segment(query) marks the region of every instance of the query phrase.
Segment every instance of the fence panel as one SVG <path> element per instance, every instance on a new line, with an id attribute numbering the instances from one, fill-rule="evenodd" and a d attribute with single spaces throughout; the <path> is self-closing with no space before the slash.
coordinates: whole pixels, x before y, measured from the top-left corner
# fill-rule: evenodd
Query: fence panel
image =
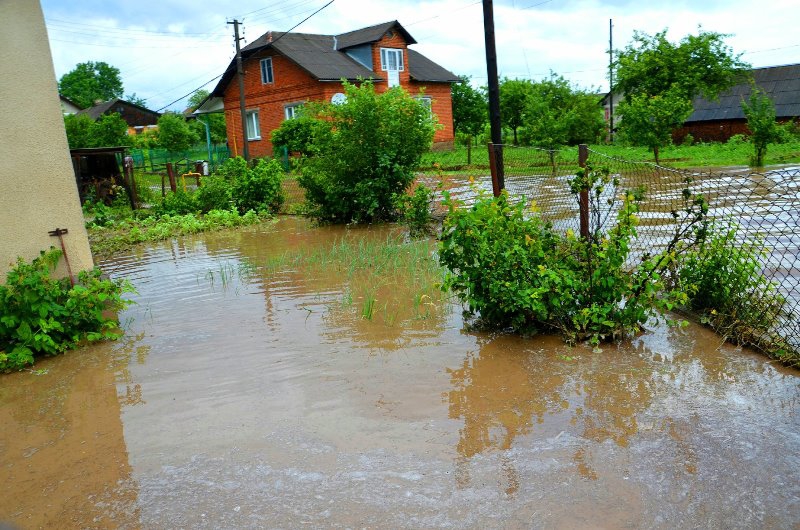
<path id="1" fill-rule="evenodd" d="M 588 164 L 596 168 L 605 167 L 620 180 L 619 190 L 644 189 L 644 199 L 640 204 L 638 233 L 628 264 L 634 266 L 645 252 L 652 254 L 664 249 L 675 231 L 676 221 L 671 212 L 681 210 L 684 204 L 684 189 L 703 195 L 709 206 L 708 217 L 715 221 L 736 223 L 738 244 L 757 249 L 759 273 L 786 298 L 777 328 L 767 332 L 779 334 L 796 353 L 800 353 L 800 168 L 777 169 L 759 173 L 746 170 L 723 173 L 678 170 L 641 162 L 632 162 L 589 150 Z M 577 149 L 555 151 L 504 146 L 503 157 L 506 190 L 512 200 L 534 201 L 541 215 L 561 231 L 569 229 L 579 232 L 579 206 L 568 185 L 579 167 Z M 418 176 L 418 181 L 431 185 L 440 182 L 453 196 L 469 207 L 478 193 L 491 194 L 492 185 L 488 167 L 448 167 L 441 164 L 424 168 Z M 602 210 L 594 213 L 605 230 L 614 225 L 621 200 L 601 202 Z M 610 199 L 613 192 L 609 186 L 603 199 Z M 757 297 L 763 293 L 753 292 L 750 296 Z"/>

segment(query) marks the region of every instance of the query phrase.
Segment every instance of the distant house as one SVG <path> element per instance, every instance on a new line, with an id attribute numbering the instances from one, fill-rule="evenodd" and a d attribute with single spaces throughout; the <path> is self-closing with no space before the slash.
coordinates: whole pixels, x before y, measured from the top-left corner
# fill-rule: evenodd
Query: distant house
<path id="1" fill-rule="evenodd" d="M 691 134 L 696 141 L 726 141 L 735 134 L 749 134 L 746 124 L 746 120 L 740 104 L 749 99 L 751 92 L 750 81 L 746 80 L 720 95 L 718 101 L 710 101 L 700 97 L 696 98 L 693 103 L 694 110 L 685 123 L 673 136 L 675 143 L 682 142 L 687 134 Z M 800 64 L 760 68 L 751 70 L 752 77 L 756 85 L 768 95 L 775 105 L 776 117 L 779 122 L 785 122 L 800 117 Z"/>
<path id="2" fill-rule="evenodd" d="M 298 107 L 309 101 L 335 101 L 343 97 L 342 79 L 352 82 L 370 78 L 379 93 L 393 86 L 401 86 L 411 94 L 422 99 L 428 104 L 442 126 L 435 134 L 434 142 L 444 146 L 452 145 L 454 137 L 452 114 L 451 84 L 460 81 L 456 75 L 417 52 L 408 48 L 415 40 L 396 20 L 338 35 L 326 35 L 274 32 L 264 34 L 242 50 L 245 92 L 247 140 L 250 155 L 257 157 L 272 154 L 271 131 L 279 127 L 282 121 L 293 118 Z M 199 113 L 224 109 L 228 130 L 229 144 L 233 153 L 242 153 L 242 129 L 235 61 L 232 61 L 208 99 L 200 106 Z"/>
<path id="3" fill-rule="evenodd" d="M 62 110 L 62 113 L 66 115 L 75 114 L 82 110 L 80 106 L 79 106 L 71 100 L 60 94 L 60 102 Z"/>
<path id="4" fill-rule="evenodd" d="M 128 125 L 128 135 L 140 134 L 149 129 L 156 129 L 158 120 L 160 114 L 135 104 L 119 99 L 115 99 L 110 101 L 99 103 L 87 109 L 84 109 L 76 113 L 78 115 L 85 114 L 95 121 L 105 114 L 119 113 L 122 118 Z"/>

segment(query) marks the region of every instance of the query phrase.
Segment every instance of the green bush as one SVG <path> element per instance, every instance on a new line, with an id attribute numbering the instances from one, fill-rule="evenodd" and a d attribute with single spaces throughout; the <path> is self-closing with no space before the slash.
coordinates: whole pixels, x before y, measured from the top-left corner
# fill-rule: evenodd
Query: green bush
<path id="1" fill-rule="evenodd" d="M 233 182 L 232 194 L 234 202 L 240 213 L 244 213 L 249 210 L 258 211 L 267 211 L 271 213 L 276 213 L 285 199 L 282 188 L 282 182 L 284 175 L 283 169 L 278 161 L 274 159 L 260 159 L 254 167 L 246 170 L 243 175 L 239 175 Z"/>
<path id="2" fill-rule="evenodd" d="M 368 222 L 395 219 L 396 212 L 392 199 L 395 194 L 404 192 L 412 182 L 421 157 L 430 147 L 435 129 L 433 118 L 428 108 L 398 86 L 378 95 L 371 82 L 364 82 L 359 87 L 345 83 L 346 103 L 322 105 L 315 117 L 322 118 L 321 125 L 315 129 L 308 159 L 304 162 L 298 182 L 304 188 L 314 216 L 322 220 L 336 222 Z"/>
<path id="3" fill-rule="evenodd" d="M 643 257 L 637 267 L 628 267 L 631 242 L 636 236 L 638 206 L 642 193 L 626 192 L 614 227 L 606 233 L 600 233 L 599 218 L 594 218 L 588 241 L 577 237 L 569 231 L 564 236 L 560 235 L 534 211 L 526 209 L 524 203 L 511 204 L 505 192 L 498 198 L 480 197 L 470 209 L 461 209 L 446 197 L 449 209 L 440 239 L 440 261 L 450 270 L 444 285 L 467 303 L 469 313 L 479 313 L 481 324 L 494 328 L 508 328 L 525 333 L 541 330 L 562 332 L 570 341 L 588 339 L 594 343 L 604 340 L 612 340 L 638 331 L 648 318 L 659 315 L 686 300 L 685 292 L 666 289 L 665 275 L 674 264 L 679 249 L 694 243 L 680 239 L 687 234 L 698 234 L 693 228 L 701 224 L 707 209 L 702 198 L 693 195 L 686 189 L 686 207 L 675 236 L 663 254 Z M 595 171 L 589 168 L 579 171 L 571 186 L 573 193 L 588 190 L 596 211 L 607 187 L 619 185 L 605 170 Z"/>
<path id="4" fill-rule="evenodd" d="M 54 279 L 49 276 L 63 253 L 59 250 L 52 248 L 28 264 L 19 258 L 16 265 L 7 275 L 6 284 L 0 286 L 0 371 L 20 370 L 34 362 L 34 357 L 39 354 L 56 355 L 76 346 L 81 340 L 94 341 L 117 338 L 115 319 L 104 317 L 105 310 L 119 310 L 129 303 L 121 297 L 123 293 L 133 291 L 127 282 L 101 279 L 100 269 L 80 272 L 76 286 L 70 286 L 68 279 Z"/>
<path id="5" fill-rule="evenodd" d="M 199 207 L 192 192 L 185 192 L 180 189 L 176 192 L 167 194 L 160 203 L 153 208 L 157 216 L 170 215 L 181 215 L 194 213 L 199 211 Z"/>
<path id="6" fill-rule="evenodd" d="M 411 235 L 415 237 L 429 234 L 432 221 L 431 211 L 431 207 L 434 195 L 434 191 L 423 184 L 419 184 L 411 195 L 404 193 L 395 195 L 394 204 L 399 212 L 399 220 L 409 227 Z"/>
<path id="7" fill-rule="evenodd" d="M 289 153 L 298 152 L 304 154 L 308 153 L 313 139 L 315 128 L 321 125 L 319 121 L 309 116 L 302 115 L 295 118 L 283 121 L 280 127 L 272 132 L 272 142 L 275 149 L 277 150 L 285 147 Z"/>
<path id="8" fill-rule="evenodd" d="M 203 178 L 201 187 L 196 190 L 194 198 L 197 206 L 201 212 L 206 213 L 212 210 L 229 210 L 233 205 L 233 195 L 232 186 L 230 182 L 221 176 L 214 175 Z"/>
<path id="9" fill-rule="evenodd" d="M 698 247 L 687 254 L 681 262 L 678 274 L 681 289 L 688 293 L 688 306 L 702 315 L 702 320 L 735 342 L 764 348 L 769 353 L 779 352 L 780 348 L 763 342 L 774 342 L 773 331 L 782 314 L 786 299 L 776 291 L 776 285 L 762 275 L 759 259 L 764 257 L 764 246 L 760 241 L 743 242 L 737 237 L 738 227 L 734 222 L 711 225 L 705 240 Z"/>

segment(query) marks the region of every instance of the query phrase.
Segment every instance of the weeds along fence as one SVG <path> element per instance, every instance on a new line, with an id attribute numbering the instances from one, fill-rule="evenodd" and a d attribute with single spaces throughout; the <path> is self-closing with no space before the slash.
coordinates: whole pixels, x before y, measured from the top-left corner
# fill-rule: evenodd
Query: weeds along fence
<path id="1" fill-rule="evenodd" d="M 638 235 L 629 258 L 631 267 L 645 253 L 654 254 L 665 248 L 675 232 L 676 222 L 673 213 L 684 208 L 684 189 L 703 195 L 708 203 L 708 219 L 723 224 L 731 223 L 737 227 L 736 241 L 741 247 L 753 249 L 758 263 L 758 272 L 766 281 L 759 284 L 774 287 L 785 300 L 777 324 L 765 334 L 776 333 L 800 355 L 800 166 L 754 173 L 750 170 L 719 172 L 678 170 L 641 162 L 632 162 L 587 149 L 585 163 L 595 168 L 607 168 L 620 182 L 618 191 L 642 189 L 645 197 L 640 204 Z M 434 161 L 422 171 L 417 180 L 431 186 L 438 185 L 468 206 L 480 193 L 489 194 L 504 187 L 512 200 L 534 201 L 541 214 L 559 230 L 580 232 L 580 208 L 576 196 L 571 193 L 569 183 L 581 165 L 578 149 L 551 151 L 540 149 L 503 146 L 501 159 L 503 183 L 492 185 L 491 145 L 487 163 L 456 167 Z M 593 213 L 606 229 L 616 222 L 616 210 L 622 202 L 599 200 L 600 210 Z M 443 207 L 439 201 L 434 209 L 443 213 Z M 752 298 L 764 293 L 752 292 Z M 611 198 L 610 186 L 606 198 Z"/>

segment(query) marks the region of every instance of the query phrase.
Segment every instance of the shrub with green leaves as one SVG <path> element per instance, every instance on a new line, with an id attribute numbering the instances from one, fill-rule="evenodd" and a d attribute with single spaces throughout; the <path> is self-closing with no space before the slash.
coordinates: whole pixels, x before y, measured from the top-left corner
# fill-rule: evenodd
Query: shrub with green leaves
<path id="1" fill-rule="evenodd" d="M 196 190 L 194 196 L 196 205 L 201 212 L 206 213 L 212 210 L 229 210 L 233 205 L 233 192 L 231 183 L 223 177 L 216 175 L 213 175 L 203 178 L 201 187 Z"/>
<path id="2" fill-rule="evenodd" d="M 176 192 L 167 194 L 160 203 L 153 208 L 156 214 L 160 216 L 167 215 L 182 215 L 194 213 L 200 210 L 193 193 L 178 189 Z"/>
<path id="3" fill-rule="evenodd" d="M 399 221 L 408 226 L 412 237 L 429 235 L 432 221 L 431 208 L 435 191 L 420 183 L 414 190 L 413 194 L 408 194 L 404 193 L 395 195 L 394 203 L 399 213 Z"/>
<path id="4" fill-rule="evenodd" d="M 129 302 L 122 298 L 123 293 L 133 291 L 127 282 L 102 279 L 100 270 L 84 271 L 79 274 L 77 284 L 71 287 L 68 279 L 53 279 L 51 274 L 62 254 L 60 250 L 52 248 L 28 264 L 20 257 L 15 267 L 7 274 L 6 283 L 0 286 L 0 371 L 20 370 L 33 363 L 36 355 L 56 355 L 76 346 L 81 341 L 95 341 L 118 338 L 116 319 L 105 317 L 104 311 L 114 311 L 124 308 Z"/>
<path id="5" fill-rule="evenodd" d="M 253 168 L 248 168 L 244 173 L 233 180 L 232 194 L 234 202 L 241 214 L 250 210 L 274 213 L 278 211 L 284 200 L 284 196 L 282 188 L 282 182 L 284 175 L 283 169 L 278 161 L 274 159 L 260 159 Z"/>
<path id="6" fill-rule="evenodd" d="M 322 104 L 315 117 L 322 119 L 322 126 L 315 128 L 309 158 L 304 162 L 298 182 L 304 188 L 314 216 L 322 220 L 341 223 L 392 220 L 397 216 L 392 197 L 406 190 L 413 180 L 422 155 L 430 148 L 436 126 L 429 109 L 398 86 L 379 95 L 371 82 L 365 81 L 359 87 L 345 83 L 346 102 L 339 104 Z"/>
<path id="7" fill-rule="evenodd" d="M 616 339 L 636 332 L 652 316 L 656 316 L 687 300 L 684 292 L 666 289 L 665 275 L 674 264 L 678 254 L 694 244 L 707 211 L 704 201 L 687 190 L 684 195 L 685 207 L 674 237 L 664 252 L 654 256 L 643 256 L 636 267 L 630 268 L 627 264 L 632 241 L 636 236 L 638 206 L 642 193 L 626 192 L 614 226 L 604 234 L 600 229 L 600 217 L 594 217 L 588 239 L 578 238 L 570 231 L 561 236 L 534 210 L 527 209 L 523 201 L 512 205 L 505 191 L 499 198 L 481 196 L 470 209 L 458 208 L 456 203 L 446 198 L 449 209 L 440 239 L 440 260 L 449 270 L 444 286 L 452 290 L 468 307 L 470 313 L 479 313 L 481 324 L 493 328 L 508 328 L 525 333 L 542 330 L 561 332 L 570 341 L 588 339 L 593 343 Z M 615 196 L 618 183 L 607 170 L 580 170 L 570 186 L 575 194 L 587 190 L 595 203 L 603 197 L 606 187 L 614 187 L 610 196 Z"/>
<path id="8" fill-rule="evenodd" d="M 735 342 L 760 347 L 770 353 L 779 353 L 781 345 L 774 349 L 776 340 L 774 336 L 775 327 L 781 317 L 786 300 L 776 289 L 776 284 L 763 276 L 759 259 L 764 257 L 764 242 L 756 241 L 743 242 L 737 235 L 739 228 L 733 221 L 716 223 L 710 227 L 706 238 L 699 246 L 687 254 L 681 262 L 678 274 L 681 289 L 688 293 L 688 306 L 701 314 L 702 320 Z"/>

